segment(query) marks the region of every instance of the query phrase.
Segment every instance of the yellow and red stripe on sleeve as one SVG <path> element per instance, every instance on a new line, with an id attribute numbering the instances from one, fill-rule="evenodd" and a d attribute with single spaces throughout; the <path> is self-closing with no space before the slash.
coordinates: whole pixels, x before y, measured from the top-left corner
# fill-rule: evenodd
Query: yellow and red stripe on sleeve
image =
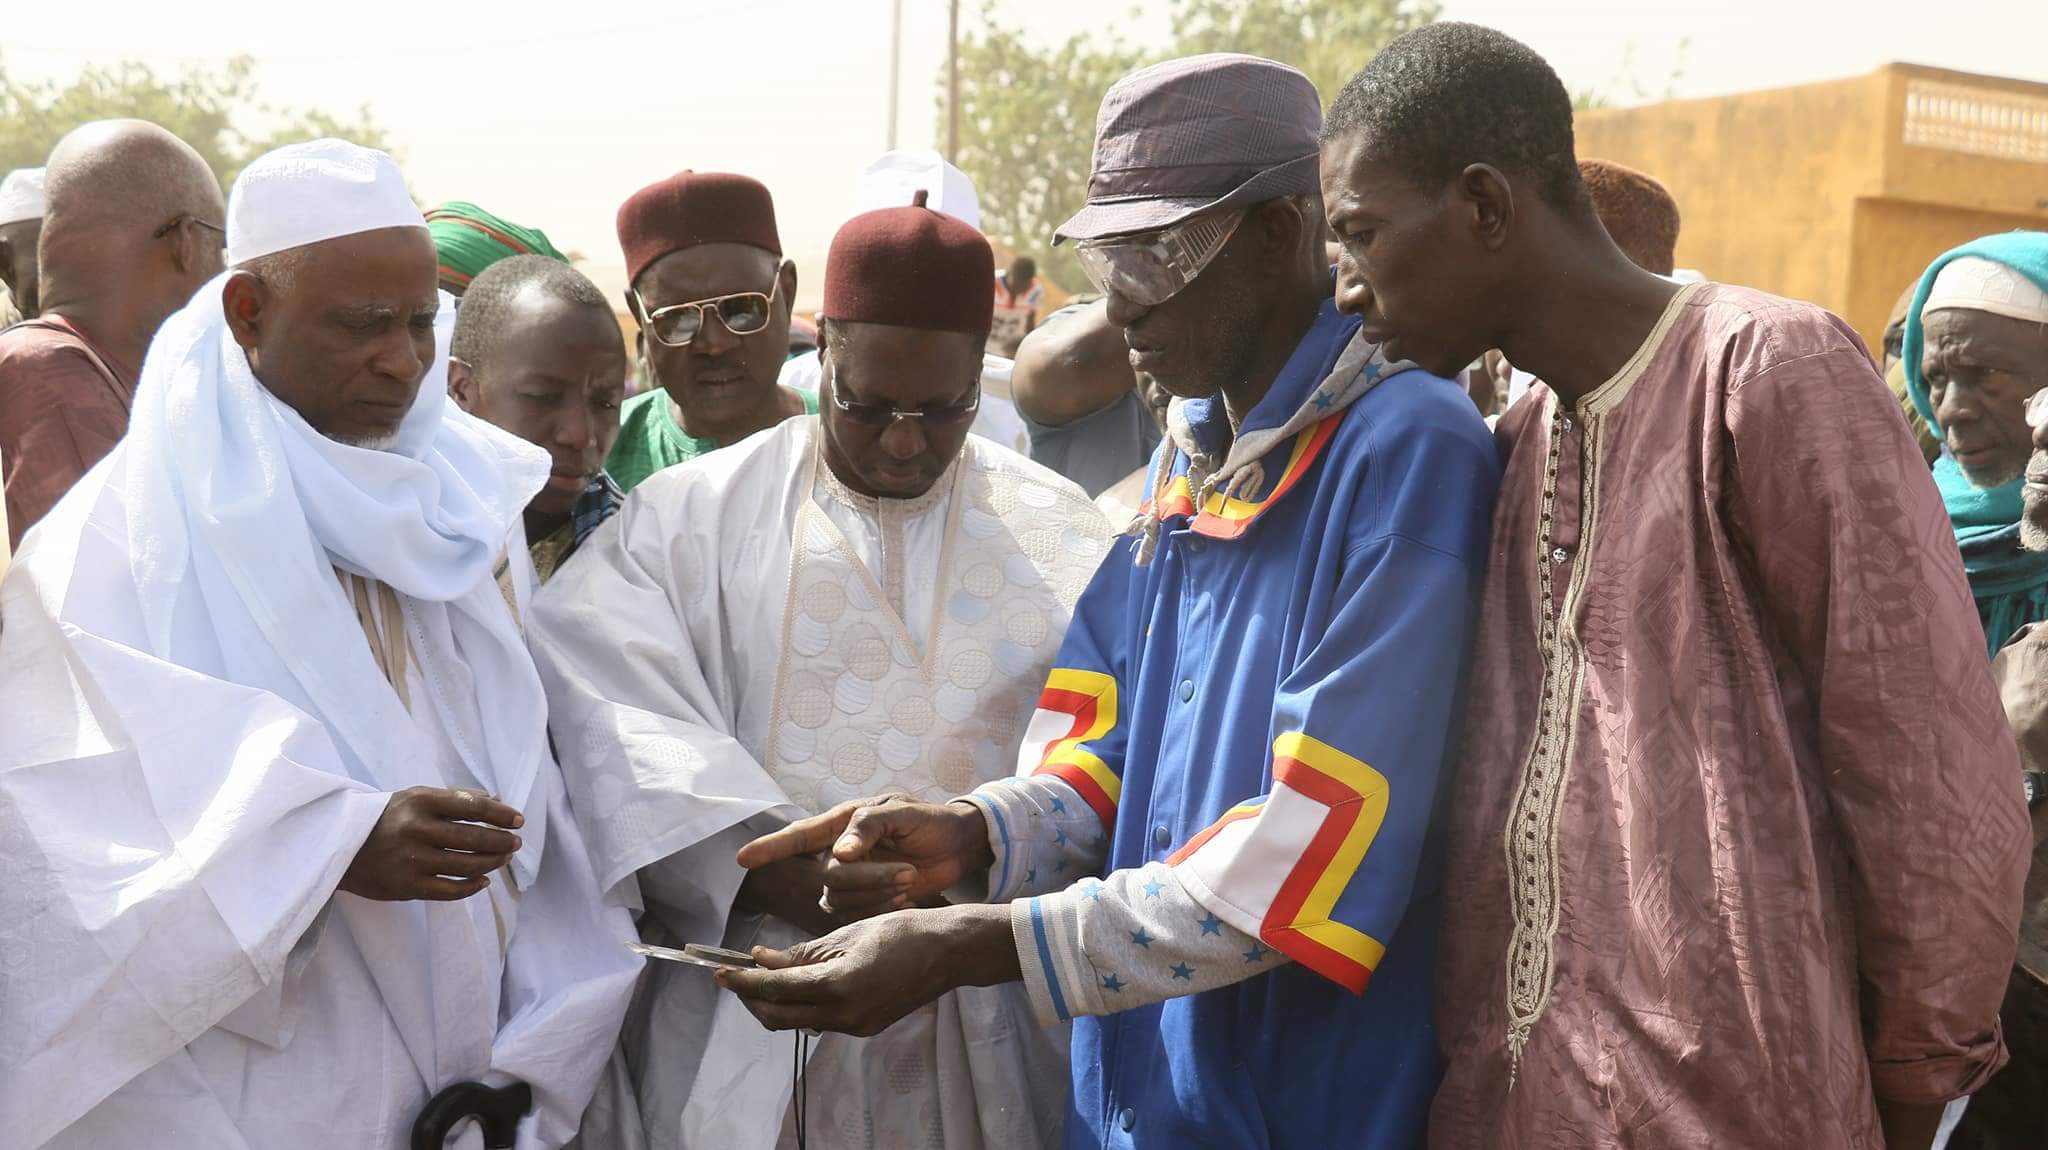
<path id="1" fill-rule="evenodd" d="M 1274 784 L 1264 801 L 1235 807 L 1169 857 L 1168 862 L 1228 905 L 1259 914 L 1257 937 L 1296 961 L 1357 993 L 1363 991 L 1384 952 L 1383 943 L 1332 917 L 1338 899 L 1352 879 L 1383 822 L 1390 798 L 1386 779 L 1367 764 L 1303 733 L 1282 734 L 1274 744 Z"/>
<path id="2" fill-rule="evenodd" d="M 1115 678 L 1099 672 L 1055 667 L 1050 675 L 1020 749 L 1019 764 L 1037 762 L 1030 772 L 1050 774 L 1073 786 L 1098 816 L 1106 832 L 1113 828 L 1121 787 L 1120 778 L 1087 746 L 1108 734 L 1117 723 L 1118 692 Z"/>
<path id="3" fill-rule="evenodd" d="M 1254 520 L 1295 486 L 1336 431 L 1344 413 L 1338 412 L 1299 432 L 1293 440 L 1285 467 L 1267 495 L 1259 499 L 1226 498 L 1219 492 L 1211 492 L 1197 515 L 1186 474 L 1175 476 L 1157 502 L 1162 518 L 1194 516 L 1190 527 L 1197 533 L 1211 538 L 1230 539 L 1242 535 Z M 1153 503 L 1148 500 L 1140 511 L 1150 513 Z"/>

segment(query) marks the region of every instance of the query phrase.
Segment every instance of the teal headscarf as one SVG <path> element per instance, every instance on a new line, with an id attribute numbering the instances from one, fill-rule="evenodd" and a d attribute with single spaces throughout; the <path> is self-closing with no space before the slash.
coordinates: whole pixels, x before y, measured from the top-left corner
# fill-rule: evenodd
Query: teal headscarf
<path id="1" fill-rule="evenodd" d="M 1954 459 L 1945 453 L 1934 465 L 1934 476 L 1947 508 L 1986 635 L 1988 648 L 1994 654 L 2020 626 L 2048 619 L 2048 553 L 2027 552 L 2019 544 L 2019 523 L 2023 513 L 2020 478 L 1994 489 L 1972 486 Z M 1975 256 L 2008 266 L 2048 291 L 2048 232 L 2017 231 L 1978 238 L 1941 255 L 1924 273 L 1907 314 L 1901 355 L 1912 402 L 1939 439 L 1943 432 L 1935 416 L 1921 372 L 1924 336 L 1921 313 L 1941 268 L 1957 258 Z"/>

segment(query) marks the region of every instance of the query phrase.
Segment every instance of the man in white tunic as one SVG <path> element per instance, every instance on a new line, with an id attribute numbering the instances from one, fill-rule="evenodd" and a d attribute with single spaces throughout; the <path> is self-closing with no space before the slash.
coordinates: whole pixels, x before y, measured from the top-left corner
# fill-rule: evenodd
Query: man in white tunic
<path id="1" fill-rule="evenodd" d="M 978 232 L 927 207 L 917 204 L 859 215 L 836 236 L 827 262 L 821 411 L 648 479 L 538 596 L 531 632 L 564 769 L 606 888 L 639 886 L 647 941 L 746 946 L 807 938 L 891 905 L 821 907 L 824 860 L 805 856 L 744 873 L 733 856 L 752 836 L 881 788 L 942 800 L 1008 772 L 1076 599 L 1106 551 L 1110 527 L 1078 488 L 1011 451 L 968 434 L 980 394 L 981 349 L 991 320 L 992 253 Z M 1000 1150 L 1058 1145 L 1065 1111 L 1065 1033 L 1041 1030 L 1016 991 L 969 988 L 947 996 L 871 1039 L 826 1035 L 814 1044 L 807 1079 L 809 1145 L 833 1148 Z M 701 968 L 655 963 L 627 1024 L 621 1069 L 585 1127 L 584 1146 L 759 1150 L 793 1142 L 790 1038 L 770 1035 Z"/>
<path id="2" fill-rule="evenodd" d="M 196 1150 L 401 1147 L 428 1097 L 459 1081 L 530 1084 L 534 1110 L 519 1126 L 518 1147 L 556 1147 L 572 1136 L 618 1030 L 638 970 L 625 909 L 606 909 L 545 738 L 544 697 L 517 622 L 529 585 L 519 515 L 548 472 L 547 455 L 447 405 L 445 366 L 452 308 L 437 292 L 434 247 L 390 157 L 328 139 L 275 151 L 247 168 L 229 198 L 227 270 L 162 327 L 147 358 L 128 436 L 42 520 L 0 588 L 0 929 L 0 1148 L 149 1146 Z M 481 1146 L 474 1125 L 451 1145 Z"/>

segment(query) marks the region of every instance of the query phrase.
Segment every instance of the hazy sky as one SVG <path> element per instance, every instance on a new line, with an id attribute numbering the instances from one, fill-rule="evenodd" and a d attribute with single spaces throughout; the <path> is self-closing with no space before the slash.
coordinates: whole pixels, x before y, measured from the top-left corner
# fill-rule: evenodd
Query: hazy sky
<path id="1" fill-rule="evenodd" d="M 824 247 L 845 214 L 854 177 L 884 147 L 890 0 L 654 0 L 630 4 L 520 0 L 349 0 L 345 3 L 230 4 L 216 0 L 94 0 L 86 36 L 77 5 L 12 3 L 0 22 L 0 59 L 21 75 L 65 79 L 86 64 L 136 59 L 164 69 L 246 53 L 258 58 L 264 97 L 275 103 L 347 109 L 366 103 L 395 139 L 415 190 L 429 201 L 468 198 L 589 256 L 589 270 L 610 290 L 620 279 L 612 221 L 616 205 L 635 188 L 681 168 L 741 170 L 764 180 L 775 193 L 785 247 L 807 275 L 800 299 L 813 300 Z M 1494 25 L 1529 42 L 1553 62 L 1569 86 L 1656 98 L 1674 83 L 1678 95 L 1704 95 L 1854 75 L 1896 59 L 2048 82 L 2048 0 L 1714 0 L 1606 0 L 1572 3 L 1447 0 L 1446 16 Z M 930 144 L 946 35 L 946 0 L 906 0 L 899 139 L 906 146 Z M 1169 0 L 995 0 L 1006 23 L 1026 19 L 1048 42 L 1112 21 L 1129 42 L 1164 43 Z M 963 27 L 976 25 L 980 0 L 964 0 Z"/>

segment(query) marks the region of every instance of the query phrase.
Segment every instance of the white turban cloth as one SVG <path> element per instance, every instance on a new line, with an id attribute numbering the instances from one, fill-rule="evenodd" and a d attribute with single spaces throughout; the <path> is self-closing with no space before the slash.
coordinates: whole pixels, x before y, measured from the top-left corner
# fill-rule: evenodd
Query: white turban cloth
<path id="1" fill-rule="evenodd" d="M 480 724 L 443 723 L 443 729 L 481 729 L 485 746 L 459 747 L 458 782 L 490 791 L 527 814 L 526 848 L 513 857 L 514 877 L 525 885 L 537 875 L 545 801 L 532 785 L 547 753 L 544 696 L 516 621 L 494 577 L 525 507 L 551 469 L 546 453 L 447 404 L 446 367 L 455 309 L 444 293 L 436 322 L 434 359 L 389 451 L 349 446 L 324 437 L 256 379 L 225 321 L 222 292 L 230 271 L 208 283 L 159 330 L 146 359 L 126 440 L 110 462 L 130 504 L 128 549 L 149 647 L 178 664 L 196 641 L 218 643 L 221 677 L 276 693 L 317 719 L 330 732 L 349 775 L 384 792 L 439 782 L 436 749 L 416 723 L 384 723 L 392 692 L 370 655 L 361 623 L 337 584 L 337 569 L 381 581 L 403 596 L 408 630 L 428 638 L 427 649 L 457 652 L 461 666 L 422 666 L 429 690 L 414 706 L 481 708 Z M 322 140 L 278 149 L 249 165 L 230 194 L 227 244 L 237 262 L 360 232 L 425 225 L 390 157 L 338 140 Z"/>

